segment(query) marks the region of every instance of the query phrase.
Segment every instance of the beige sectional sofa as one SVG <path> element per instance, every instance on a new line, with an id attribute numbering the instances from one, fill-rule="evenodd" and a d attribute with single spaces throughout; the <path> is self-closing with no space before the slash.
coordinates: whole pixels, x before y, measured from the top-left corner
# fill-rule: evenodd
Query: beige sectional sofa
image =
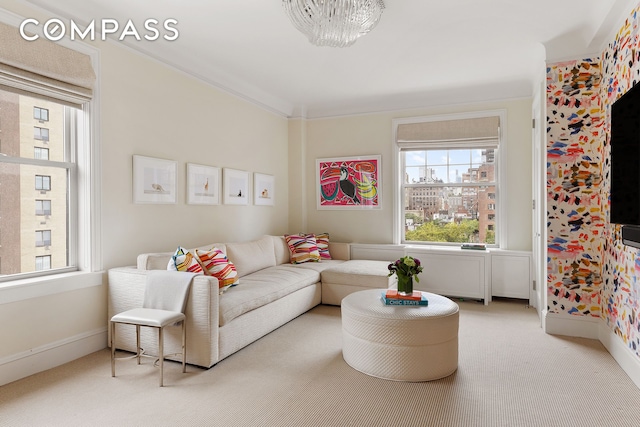
<path id="1" fill-rule="evenodd" d="M 220 295 L 217 278 L 200 274 L 193 279 L 185 312 L 187 319 L 187 363 L 207 368 L 321 303 L 339 305 L 343 296 L 360 289 L 393 287 L 393 277 L 387 277 L 387 263 L 382 261 L 350 260 L 349 244 L 329 242 L 329 249 L 332 259 L 298 264 L 290 264 L 288 245 L 283 236 L 265 236 L 257 241 L 238 243 L 216 243 L 197 248 L 205 250 L 216 247 L 222 250 L 237 269 L 240 283 Z M 166 269 L 173 252 L 140 254 L 136 266 L 109 269 L 108 316 L 142 305 L 148 270 Z M 115 346 L 119 349 L 135 352 L 135 328 L 118 324 Z M 181 353 L 179 328 L 169 328 L 165 334 L 165 354 Z M 143 349 L 150 354 L 157 354 L 157 340 L 155 334 L 143 328 L 141 340 Z"/>

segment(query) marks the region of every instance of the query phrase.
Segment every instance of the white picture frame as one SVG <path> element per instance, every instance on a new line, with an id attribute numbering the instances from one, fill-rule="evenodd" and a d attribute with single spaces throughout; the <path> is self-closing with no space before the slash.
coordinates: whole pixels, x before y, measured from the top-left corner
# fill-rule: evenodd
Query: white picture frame
<path id="1" fill-rule="evenodd" d="M 274 205 L 275 199 L 275 180 L 273 175 L 258 173 L 254 173 L 254 184 L 253 188 L 254 198 L 254 204 L 257 205 L 270 206 Z"/>
<path id="2" fill-rule="evenodd" d="M 177 200 L 177 162 L 169 160 L 155 158 L 138 155 L 133 155 L 133 201 L 137 204 L 176 204 Z"/>
<path id="3" fill-rule="evenodd" d="M 224 204 L 233 205 L 248 205 L 249 197 L 249 172 L 245 171 L 227 168 L 223 168 L 223 182 Z"/>
<path id="4" fill-rule="evenodd" d="M 219 167 L 208 166 L 191 163 L 187 163 L 187 204 L 202 205 L 220 205 L 220 194 L 221 172 Z"/>

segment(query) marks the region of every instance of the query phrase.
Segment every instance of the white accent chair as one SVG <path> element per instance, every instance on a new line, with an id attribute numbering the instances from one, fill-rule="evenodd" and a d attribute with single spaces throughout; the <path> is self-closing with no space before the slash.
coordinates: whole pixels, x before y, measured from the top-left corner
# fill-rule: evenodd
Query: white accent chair
<path id="1" fill-rule="evenodd" d="M 181 323 L 182 327 L 182 371 L 186 373 L 186 347 L 185 308 L 190 286 L 194 273 L 157 270 L 148 275 L 145 288 L 143 307 L 129 310 L 115 315 L 110 319 L 111 337 L 111 363 L 112 377 L 115 377 L 115 359 L 127 359 L 136 358 L 139 365 L 141 356 L 154 357 L 143 353 L 140 346 L 140 326 L 158 328 L 158 358 L 160 370 L 160 387 L 163 387 L 164 353 L 164 346 L 163 339 L 165 327 Z M 128 357 L 115 357 L 115 333 L 117 324 L 136 325 L 136 355 Z"/>

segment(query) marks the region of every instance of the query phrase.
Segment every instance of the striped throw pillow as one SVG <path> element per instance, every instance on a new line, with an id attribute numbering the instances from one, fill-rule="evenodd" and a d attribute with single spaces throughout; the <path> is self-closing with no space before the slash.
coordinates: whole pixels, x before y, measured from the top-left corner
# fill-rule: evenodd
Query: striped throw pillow
<path id="1" fill-rule="evenodd" d="M 204 274 L 202 267 L 192 253 L 185 249 L 179 246 L 174 254 L 171 258 L 167 266 L 167 270 L 179 271 L 196 273 L 200 274 Z"/>
<path id="2" fill-rule="evenodd" d="M 290 260 L 292 264 L 298 264 L 306 262 L 318 262 L 321 260 L 315 237 L 312 233 L 308 235 L 285 235 L 285 239 L 289 248 L 290 256 Z"/>
<path id="3" fill-rule="evenodd" d="M 319 234 L 315 234 L 316 243 L 318 248 L 319 253 L 322 260 L 328 260 L 332 259 L 329 250 L 329 233 L 321 233 Z"/>
<path id="4" fill-rule="evenodd" d="M 219 284 L 219 293 L 221 294 L 232 286 L 238 285 L 239 281 L 238 273 L 233 263 L 229 261 L 225 254 L 219 249 L 214 247 L 210 251 L 196 250 L 196 254 L 208 274 L 217 277 Z"/>

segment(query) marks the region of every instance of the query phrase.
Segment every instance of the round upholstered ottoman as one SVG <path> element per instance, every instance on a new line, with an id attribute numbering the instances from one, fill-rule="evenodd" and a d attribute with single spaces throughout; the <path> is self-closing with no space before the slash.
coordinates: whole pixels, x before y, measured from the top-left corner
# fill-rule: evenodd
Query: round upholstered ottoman
<path id="1" fill-rule="evenodd" d="M 456 371 L 458 359 L 458 339 L 459 309 L 456 303 L 445 297 L 430 293 L 425 293 L 429 306 L 388 306 L 381 301 L 381 294 L 386 290 L 372 289 L 352 293 L 344 298 L 341 305 L 342 321 L 343 357 L 347 364 L 359 371 L 378 378 L 401 381 L 428 381 L 445 377 Z"/>

